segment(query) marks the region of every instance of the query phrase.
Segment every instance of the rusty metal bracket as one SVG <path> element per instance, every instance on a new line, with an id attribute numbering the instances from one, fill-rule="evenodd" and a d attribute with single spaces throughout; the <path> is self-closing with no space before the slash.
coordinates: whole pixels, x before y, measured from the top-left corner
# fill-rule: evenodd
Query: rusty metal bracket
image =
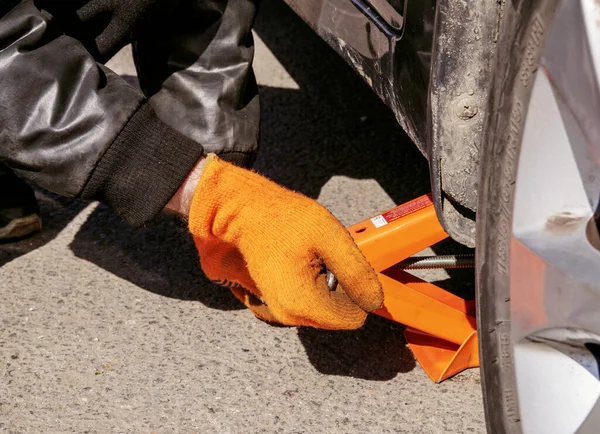
<path id="1" fill-rule="evenodd" d="M 406 325 L 405 337 L 410 349 L 429 377 L 436 382 L 440 382 L 468 368 L 479 366 L 479 359 L 474 302 L 464 300 L 431 283 L 426 282 L 393 266 L 428 247 L 448 237 L 438 220 L 430 194 L 392 209 L 384 213 L 356 224 L 348 228 L 355 241 L 377 272 L 384 291 L 384 305 L 376 314 Z"/>

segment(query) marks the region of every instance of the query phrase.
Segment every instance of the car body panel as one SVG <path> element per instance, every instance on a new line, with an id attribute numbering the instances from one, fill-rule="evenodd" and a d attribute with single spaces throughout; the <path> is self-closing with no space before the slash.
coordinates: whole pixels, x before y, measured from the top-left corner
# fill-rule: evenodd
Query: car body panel
<path id="1" fill-rule="evenodd" d="M 392 110 L 400 124 L 424 155 L 427 155 L 426 126 L 427 97 L 435 2 L 431 0 L 419 2 L 410 2 L 410 8 L 407 7 L 408 0 L 395 1 L 395 7 L 386 0 L 376 0 L 369 2 L 362 0 L 286 0 L 289 6 L 316 31 L 363 79 Z"/>

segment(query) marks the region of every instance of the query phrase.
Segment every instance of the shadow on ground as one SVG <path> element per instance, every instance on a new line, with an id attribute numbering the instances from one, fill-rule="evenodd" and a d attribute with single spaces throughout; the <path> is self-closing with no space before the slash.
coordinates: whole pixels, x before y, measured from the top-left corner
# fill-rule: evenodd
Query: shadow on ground
<path id="1" fill-rule="evenodd" d="M 211 308 L 226 310 L 240 309 L 244 307 L 227 291 L 214 285 L 202 274 L 195 246 L 186 226 L 170 216 L 160 216 L 143 228 L 132 228 L 106 207 L 101 205 L 92 213 L 76 235 L 70 247 L 74 254 L 144 289 L 160 295 L 185 300 L 197 300 Z"/>
<path id="2" fill-rule="evenodd" d="M 55 238 L 61 230 L 63 230 L 76 215 L 83 210 L 86 204 L 82 202 L 58 196 L 36 188 L 36 196 L 40 205 L 41 213 L 43 217 L 43 231 L 33 236 L 21 240 L 8 243 L 0 243 L 0 267 L 16 258 L 39 248 L 46 244 Z"/>
<path id="3" fill-rule="evenodd" d="M 298 336 L 305 348 L 308 357 L 312 365 L 320 372 L 327 375 L 349 376 L 374 381 L 385 381 L 396 377 L 398 373 L 410 372 L 416 365 L 414 357 L 406 345 L 403 326 L 380 317 L 371 315 L 360 330 L 352 331 L 326 331 L 309 328 L 302 328 L 298 330 Z"/>

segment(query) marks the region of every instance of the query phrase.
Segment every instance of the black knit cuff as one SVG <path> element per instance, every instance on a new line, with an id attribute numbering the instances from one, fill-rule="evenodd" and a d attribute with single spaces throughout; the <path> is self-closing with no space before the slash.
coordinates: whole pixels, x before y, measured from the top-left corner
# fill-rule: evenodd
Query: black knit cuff
<path id="1" fill-rule="evenodd" d="M 82 199 L 99 201 L 107 205 L 133 226 L 141 226 L 150 220 L 161 211 L 184 181 L 195 165 L 203 156 L 204 151 L 202 146 L 171 128 L 158 118 L 148 104 L 144 103 L 134 114 L 98 163 L 81 195 Z"/>

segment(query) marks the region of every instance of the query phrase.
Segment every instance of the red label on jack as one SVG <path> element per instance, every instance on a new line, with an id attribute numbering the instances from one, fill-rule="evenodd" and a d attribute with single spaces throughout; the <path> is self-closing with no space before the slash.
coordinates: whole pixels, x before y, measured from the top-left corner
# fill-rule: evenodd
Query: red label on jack
<path id="1" fill-rule="evenodd" d="M 382 214 L 371 219 L 374 225 L 378 228 L 403 217 L 433 205 L 432 199 L 430 195 L 425 195 L 404 204 Z"/>

